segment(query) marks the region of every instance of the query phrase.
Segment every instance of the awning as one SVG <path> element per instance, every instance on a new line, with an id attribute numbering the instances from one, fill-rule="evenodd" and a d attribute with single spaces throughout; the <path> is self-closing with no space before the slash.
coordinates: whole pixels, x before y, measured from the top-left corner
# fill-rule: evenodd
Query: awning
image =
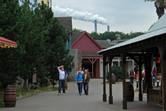
<path id="1" fill-rule="evenodd" d="M 16 48 L 17 47 L 17 43 L 8 39 L 1 37 L 0 38 L 0 47 L 3 48 Z"/>

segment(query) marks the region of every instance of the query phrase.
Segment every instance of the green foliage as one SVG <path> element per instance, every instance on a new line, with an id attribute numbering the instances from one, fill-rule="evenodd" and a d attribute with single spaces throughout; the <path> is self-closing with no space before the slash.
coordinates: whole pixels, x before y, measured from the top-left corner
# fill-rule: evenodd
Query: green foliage
<path id="1" fill-rule="evenodd" d="M 8 0 L 0 0 L 0 17 L 1 15 L 0 22 L 0 36 L 2 36 L 12 40 L 16 41 L 16 39 L 15 37 L 17 36 L 15 31 L 18 18 L 19 18 L 20 12 L 19 4 L 17 0 L 12 0 L 14 1 Z M 0 51 L 1 55 L 0 56 L 0 89 L 5 87 L 8 85 L 6 84 L 10 84 L 14 82 L 15 82 L 17 75 L 17 70 L 15 64 L 18 61 L 15 61 L 15 50 L 13 49 L 2 49 L 1 47 Z"/>
<path id="2" fill-rule="evenodd" d="M 3 98 L 4 94 L 3 92 L 0 92 L 0 108 L 5 106 L 4 105 L 3 99 L 4 97 Z"/>
<path id="3" fill-rule="evenodd" d="M 74 32 L 83 32 L 83 30 L 77 29 L 75 28 L 71 31 Z"/>
<path id="4" fill-rule="evenodd" d="M 36 73 L 37 75 L 37 82 L 42 86 L 47 84 L 49 79 L 52 79 L 52 76 L 58 75 L 56 67 L 63 64 L 65 65 L 67 71 L 71 71 L 73 65 L 72 61 L 74 57 L 68 56 L 68 52 L 65 48 L 65 42 L 68 37 L 68 35 L 64 28 L 53 15 L 51 8 L 47 7 L 44 3 L 36 5 L 38 0 L 34 0 L 34 3 L 31 3 L 30 0 L 21 0 L 21 4 L 19 0 L 0 0 L 0 17 L 1 15 L 0 22 L 0 36 L 10 39 L 17 42 L 18 46 L 16 49 L 0 49 L 0 89 L 4 89 L 8 84 L 14 84 L 18 76 L 24 79 L 24 80 L 31 79 L 33 74 Z"/>
<path id="5" fill-rule="evenodd" d="M 114 73 L 116 77 L 116 81 L 118 81 L 120 79 L 121 81 L 122 77 L 122 71 L 120 67 L 118 66 L 112 66 L 112 73 Z M 109 72 L 106 72 L 106 77 L 109 82 Z"/>
<path id="6" fill-rule="evenodd" d="M 110 39 L 112 42 L 112 40 L 116 40 L 118 38 L 115 36 L 120 35 L 121 37 L 121 39 L 130 39 L 138 36 L 144 34 L 143 32 L 133 32 L 125 34 L 125 33 L 117 31 L 113 32 L 106 32 L 98 34 L 99 33 L 93 32 L 89 35 L 94 38 L 96 40 L 103 40 Z"/>
<path id="7" fill-rule="evenodd" d="M 56 87 L 53 88 L 49 87 L 42 87 L 35 89 L 31 89 L 29 90 L 24 88 L 18 89 L 16 91 L 16 95 L 19 95 L 24 96 L 29 93 L 35 94 L 37 91 L 45 92 L 50 91 L 56 91 L 59 89 Z"/>
<path id="8" fill-rule="evenodd" d="M 112 74 L 113 72 L 116 76 L 116 77 L 117 82 L 120 78 L 121 81 L 122 77 L 122 71 L 120 67 L 118 66 L 112 66 Z"/>
<path id="9" fill-rule="evenodd" d="M 156 12 L 158 16 L 158 18 L 159 18 L 164 15 L 166 7 L 166 0 L 145 0 L 145 3 L 147 1 L 154 2 L 154 4 L 156 8 Z"/>

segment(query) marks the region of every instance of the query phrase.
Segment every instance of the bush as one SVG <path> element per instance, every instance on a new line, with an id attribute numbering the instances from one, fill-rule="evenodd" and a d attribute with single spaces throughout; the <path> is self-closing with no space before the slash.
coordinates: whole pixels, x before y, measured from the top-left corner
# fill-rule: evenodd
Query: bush
<path id="1" fill-rule="evenodd" d="M 118 66 L 112 66 L 112 73 L 114 73 L 116 77 L 116 81 L 121 80 L 122 80 L 122 71 L 120 67 Z M 109 72 L 107 72 L 106 75 L 107 80 L 109 80 Z"/>
<path id="2" fill-rule="evenodd" d="M 118 66 L 112 66 L 112 74 L 113 72 L 116 76 L 116 81 L 120 80 L 118 79 L 122 80 L 122 71 L 120 67 Z"/>

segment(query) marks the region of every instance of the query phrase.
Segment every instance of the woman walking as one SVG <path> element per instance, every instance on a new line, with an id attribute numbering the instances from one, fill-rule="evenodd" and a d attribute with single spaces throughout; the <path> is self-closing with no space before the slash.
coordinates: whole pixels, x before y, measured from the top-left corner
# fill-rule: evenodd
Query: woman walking
<path id="1" fill-rule="evenodd" d="M 84 89 L 85 95 L 88 95 L 89 84 L 90 78 L 89 74 L 87 69 L 86 68 L 83 75 L 83 79 Z"/>
<path id="2" fill-rule="evenodd" d="M 77 82 L 78 87 L 78 91 L 81 96 L 82 94 L 82 85 L 83 79 L 83 75 L 82 71 L 79 71 L 76 77 L 75 84 L 75 86 Z"/>
<path id="3" fill-rule="evenodd" d="M 129 75 L 130 79 L 130 83 L 133 85 L 134 73 L 134 69 L 132 68 L 131 67 Z"/>

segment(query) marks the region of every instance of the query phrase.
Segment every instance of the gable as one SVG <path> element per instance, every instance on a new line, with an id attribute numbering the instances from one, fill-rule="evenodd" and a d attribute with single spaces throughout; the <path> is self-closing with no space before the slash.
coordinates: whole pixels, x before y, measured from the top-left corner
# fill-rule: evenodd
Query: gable
<path id="1" fill-rule="evenodd" d="M 101 50 L 101 48 L 95 40 L 88 35 L 90 34 L 87 34 L 86 32 L 80 36 L 72 45 L 72 49 L 77 49 L 78 51 L 85 52 L 96 52 Z"/>

